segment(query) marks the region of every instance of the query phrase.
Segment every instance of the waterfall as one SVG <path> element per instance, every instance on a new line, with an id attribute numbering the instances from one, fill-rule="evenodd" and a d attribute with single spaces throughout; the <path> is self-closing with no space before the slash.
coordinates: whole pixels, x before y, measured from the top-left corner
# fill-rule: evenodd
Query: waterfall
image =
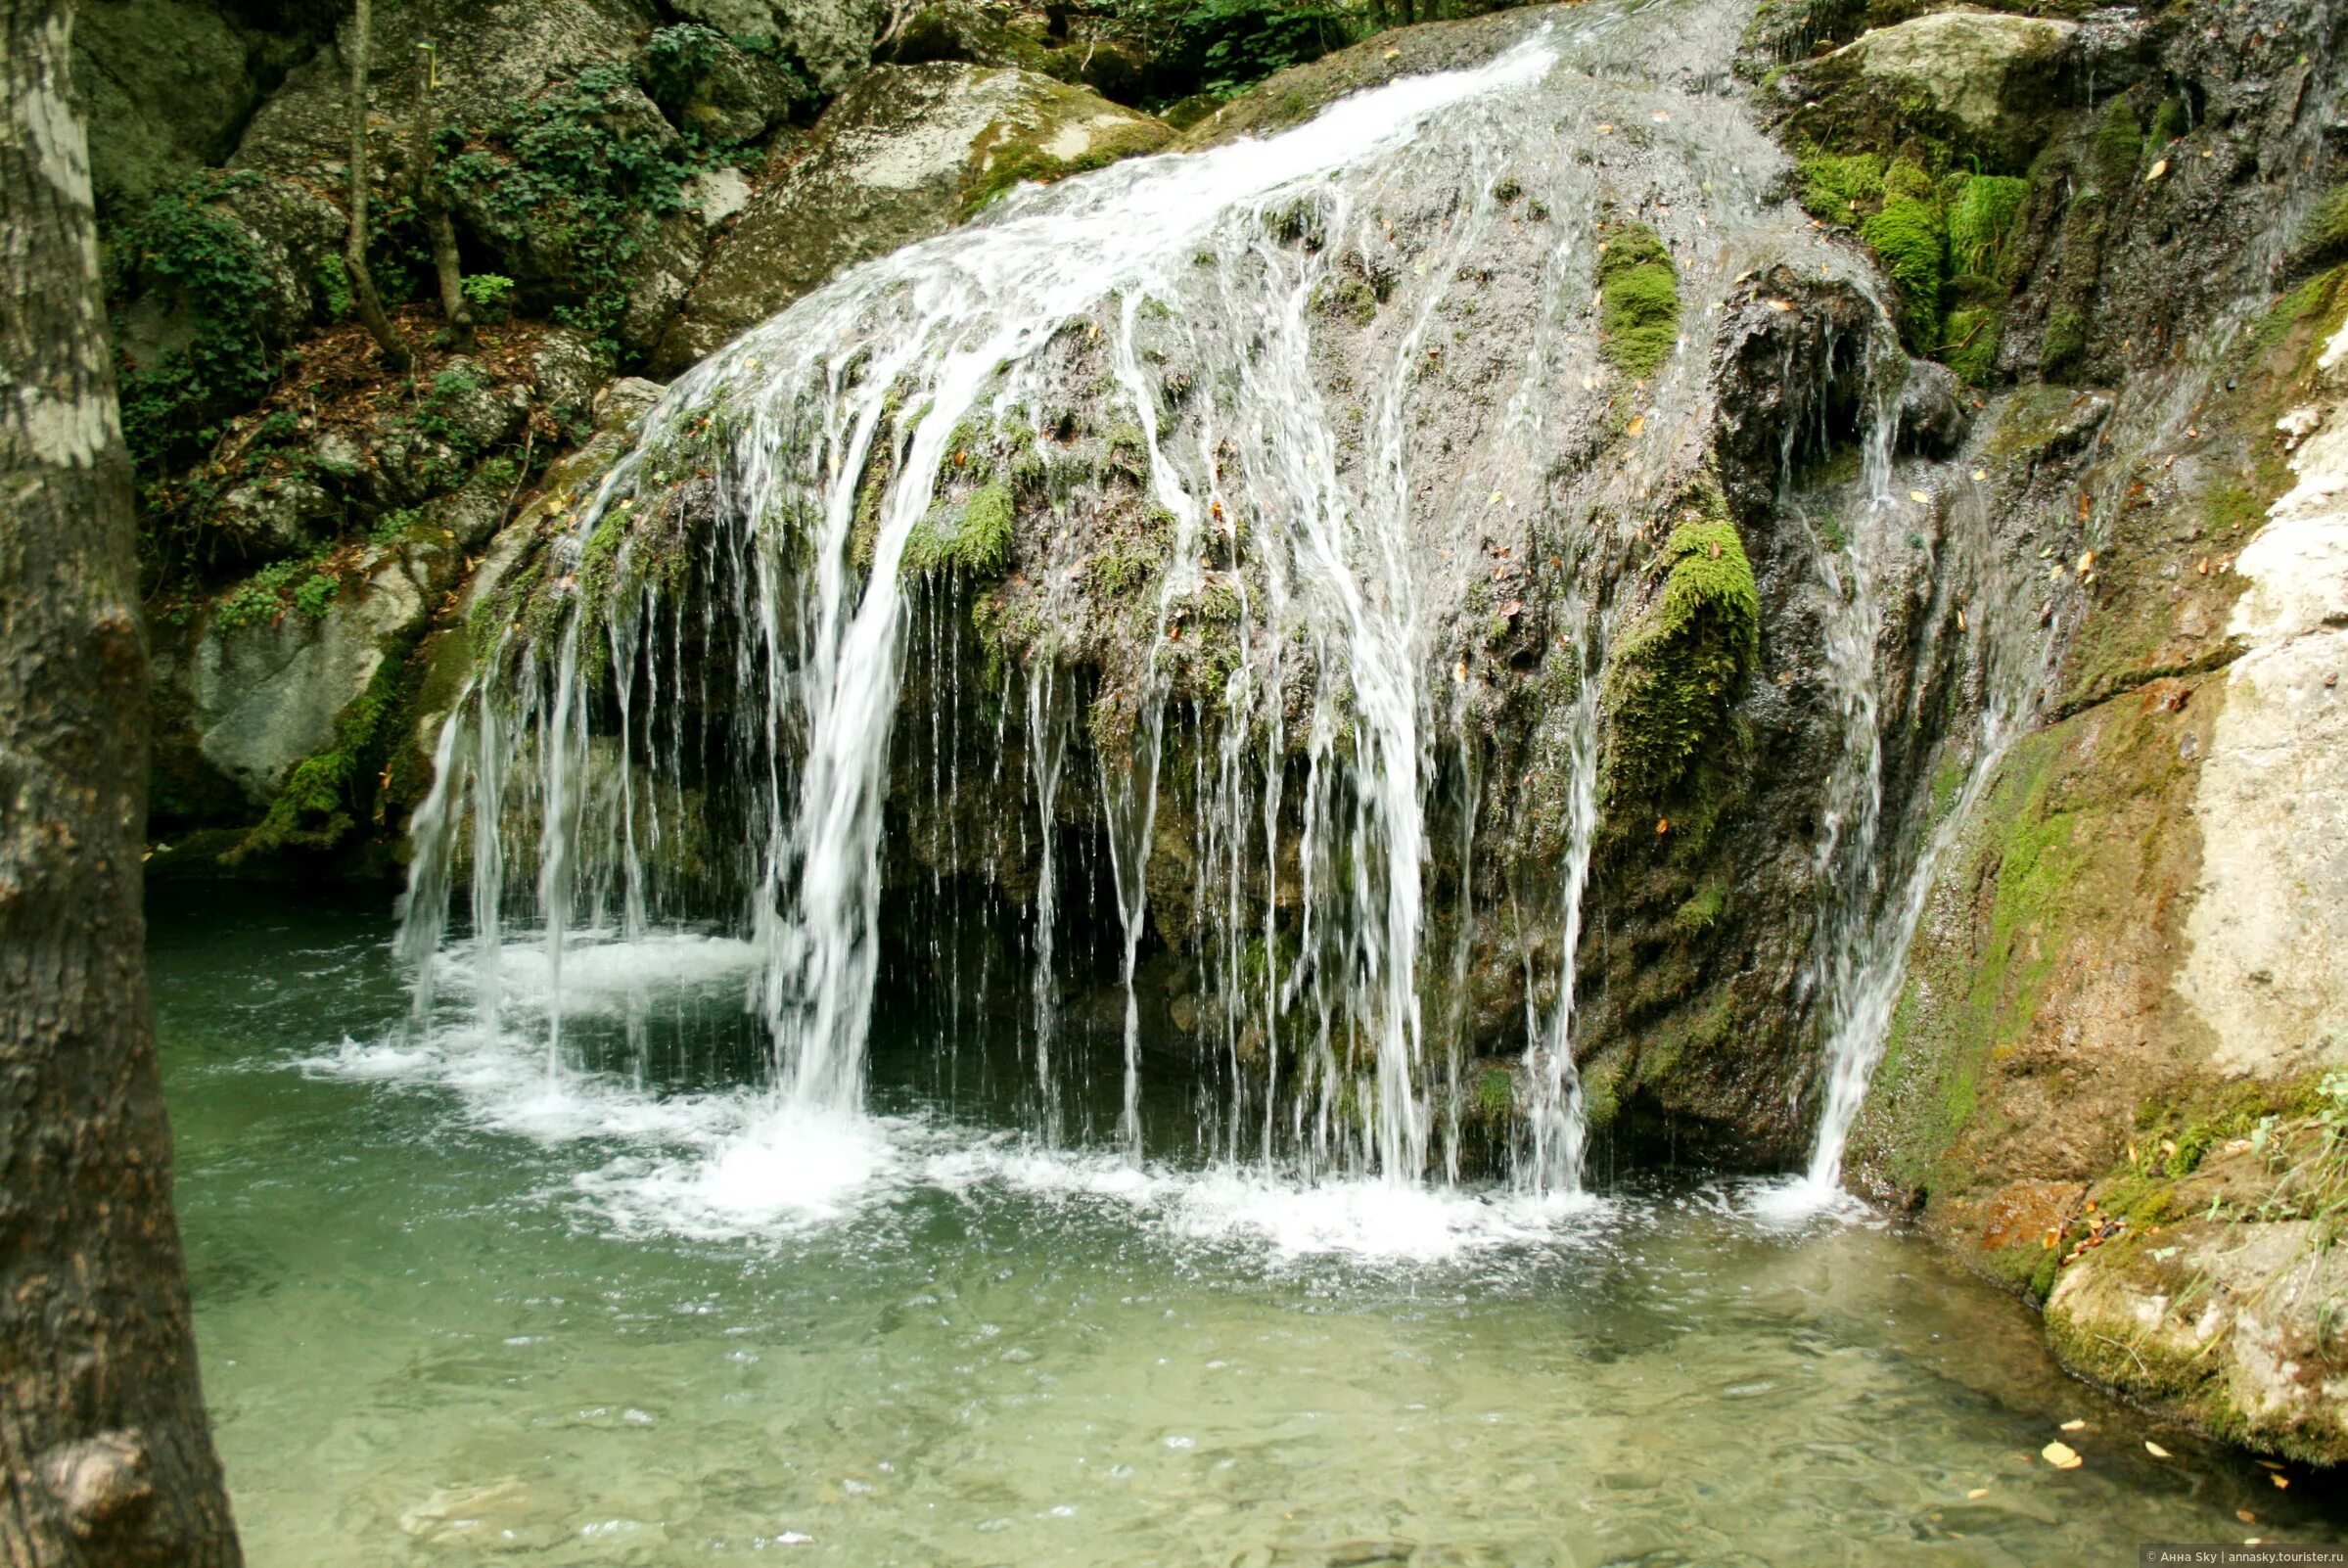
<path id="1" fill-rule="evenodd" d="M 1957 840 L 2033 709 L 2055 643 L 2039 629 L 2016 564 L 1993 537 L 1979 475 L 1959 482 L 1946 502 L 1948 529 L 1933 566 L 1929 632 L 1915 660 L 1920 667 L 1939 656 L 1938 629 L 1957 620 L 1968 644 L 1955 656 L 1977 673 L 1984 699 L 1971 728 L 1944 738 L 1939 749 L 1962 779 L 1944 801 L 1931 800 L 1931 767 L 1918 767 L 1914 800 L 1887 801 L 1885 739 L 1887 723 L 1914 724 L 1920 715 L 1885 712 L 1880 561 L 1901 504 L 1890 484 L 1901 371 L 1872 354 L 1861 482 L 1867 520 L 1845 556 L 1827 548 L 1814 534 L 1828 677 L 1842 717 L 1844 752 L 1832 775 L 1816 861 L 1828 898 L 1815 950 L 1813 984 L 1821 1003 L 1825 1095 L 1809 1164 L 1791 1191 L 1795 1204 L 1837 1200 L 1848 1140 L 1890 1038 L 1908 961 L 1941 860 Z M 1907 831 L 1886 839 L 1886 821 Z"/>
<path id="2" fill-rule="evenodd" d="M 1311 914 L 1345 905 L 1306 940 L 1328 945 L 1317 987 L 1347 990 L 1340 1011 L 1375 1037 L 1376 1083 L 1366 1130 L 1375 1165 L 1407 1180 L 1424 1165 L 1427 1118 L 1418 1097 L 1423 644 L 1407 557 L 1406 360 L 1392 375 L 1379 410 L 1380 471 L 1369 498 L 1348 494 L 1310 371 L 1310 300 L 1321 272 L 1270 245 L 1261 208 L 1269 194 L 1328 190 L 1332 223 L 1347 221 L 1331 176 L 1378 166 L 1444 111 L 1539 80 L 1555 57 L 1539 38 L 1477 69 L 1403 79 L 1270 140 L 1131 164 L 1053 192 L 1024 192 L 996 218 L 853 271 L 687 374 L 648 416 L 638 444 L 580 505 L 557 504 L 557 538 L 536 603 L 557 605 L 546 633 L 502 637 L 442 735 L 436 791 L 417 816 L 407 951 L 436 947 L 467 822 L 480 1010 L 494 1015 L 501 951 L 516 938 L 510 861 L 535 870 L 527 934 L 544 952 L 548 1059 L 560 1063 L 567 971 L 616 905 L 622 942 L 688 896 L 665 898 L 643 825 L 664 792 L 677 815 L 714 742 L 727 755 L 747 832 L 733 858 L 760 962 L 754 992 L 789 1103 L 836 1113 L 858 1105 L 876 973 L 886 776 L 906 633 L 907 549 L 933 517 L 966 422 L 1040 404 L 1050 390 L 1041 350 L 1098 300 L 1122 300 L 1111 370 L 1117 397 L 1141 427 L 1151 498 L 1174 520 L 1128 752 L 1097 751 L 1124 949 L 1126 1074 L 1121 1138 L 1138 1154 L 1139 1019 L 1132 973 L 1143 932 L 1166 713 L 1165 656 L 1202 580 L 1198 540 L 1244 503 L 1286 555 L 1277 599 L 1299 609 L 1319 668 L 1342 674 L 1352 698 L 1343 740 L 1335 694 L 1323 694 L 1312 741 Z M 1212 253 L 1226 271 L 1259 266 L 1276 275 L 1230 327 L 1246 417 L 1283 414 L 1277 453 L 1249 452 L 1245 491 L 1220 483 L 1208 436 L 1175 442 L 1161 432 L 1138 340 L 1145 301 L 1181 299 L 1198 255 Z M 1047 846 L 1062 764 L 1047 673 L 1029 672 L 1031 764 Z M 681 637 L 688 581 L 705 602 L 701 634 L 722 645 L 697 673 L 736 689 L 688 702 L 693 669 L 650 631 L 665 614 Z M 1036 906 L 1038 1071 L 1049 1105 L 1053 892 Z M 716 522 L 691 538 L 687 505 Z"/>
<path id="3" fill-rule="evenodd" d="M 1180 1138 L 1145 1100 L 1162 1034 L 1185 1036 L 1199 1151 L 1309 1183 L 1361 1178 L 1388 1192 L 1459 1173 L 1479 900 L 1503 890 L 1528 953 L 1509 1134 L 1519 1190 L 1542 1198 L 1580 1191 L 1584 1149 L 1581 962 L 1603 818 L 1603 675 L 1620 585 L 1651 555 L 1656 521 L 1709 466 L 1712 325 L 1759 265 L 1791 256 L 1811 278 L 1861 270 L 1775 195 L 1782 159 L 1727 97 L 1685 87 L 1715 78 L 1744 21 L 1735 0 L 1634 0 L 1542 23 L 1483 67 L 1392 80 L 1279 134 L 1018 190 L 978 221 L 846 273 L 684 375 L 646 416 L 633 447 L 592 487 L 544 499 L 534 556 L 475 595 L 476 674 L 438 735 L 435 789 L 418 812 L 402 950 L 417 967 L 416 1016 L 456 1004 L 438 975 L 469 971 L 473 1029 L 529 1033 L 557 1083 L 605 1049 L 564 1022 L 624 949 L 682 933 L 734 959 L 784 1116 L 836 1130 L 859 1117 L 884 962 L 884 892 L 903 856 L 928 857 L 919 945 L 954 1016 L 989 990 L 988 950 L 965 974 L 963 908 L 1021 926 L 1018 992 L 1038 1144 L 1056 1148 L 1093 1128 L 1063 1108 L 1078 1050 L 1062 996 L 1072 930 L 1113 940 L 1117 1039 L 1119 1157 L 1140 1167 Z M 1867 600 L 1834 586 L 1846 758 L 1819 862 L 1842 878 L 1873 877 L 1883 802 Z M 1634 220 L 1666 237 L 1681 300 L 1682 341 L 1658 368 L 1632 377 L 1605 359 L 1594 299 L 1598 236 Z M 1855 881 L 1820 962 L 1838 1039 L 1859 1039 L 1883 902 Z M 1509 702 L 1532 700 L 1540 742 L 1516 778 L 1486 763 Z M 650 1015 L 631 1001 L 624 1047 L 642 1079 Z M 997 807 L 982 844 L 962 832 L 964 794 Z M 1888 416 L 1867 463 L 1871 495 L 1888 485 Z M 459 883 L 469 890 L 468 933 L 448 941 Z M 985 653 L 987 676 L 964 684 L 964 639 Z"/>

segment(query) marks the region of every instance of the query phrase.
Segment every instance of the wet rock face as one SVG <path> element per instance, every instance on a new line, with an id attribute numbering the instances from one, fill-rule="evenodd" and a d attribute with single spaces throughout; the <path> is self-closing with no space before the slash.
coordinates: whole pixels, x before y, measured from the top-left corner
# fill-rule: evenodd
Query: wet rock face
<path id="1" fill-rule="evenodd" d="M 2247 584 L 2229 624 L 2244 651 L 2227 669 L 2224 703 L 2203 754 L 2195 807 L 2203 825 L 2202 885 L 2186 928 L 2187 950 L 2177 984 L 2218 1039 L 2211 1066 L 2224 1075 L 2277 1078 L 2317 1067 L 2348 1067 L 2348 702 L 2339 689 L 2348 662 L 2348 327 L 2321 349 L 2306 401 L 2283 413 L 2277 426 L 2294 481 L 2234 563 Z"/>
<path id="2" fill-rule="evenodd" d="M 2330 1460 L 2343 1446 L 2323 1406 L 2339 1382 L 2332 1327 L 2287 1304 L 2333 1292 L 2301 1226 L 2334 1179 L 2317 1153 L 2341 1025 L 2331 931 L 2347 892 L 2333 863 L 2334 640 L 2342 597 L 2325 438 L 2341 389 L 2328 358 L 2343 302 L 2318 214 L 2338 175 L 2339 7 L 2249 6 L 2228 14 L 2104 10 L 2078 18 L 2050 64 L 2016 52 L 2008 69 L 2055 71 L 2044 100 L 1969 123 L 1950 91 L 1894 122 L 1881 113 L 1899 62 L 1931 33 L 1993 23 L 1906 21 L 1855 41 L 1854 7 L 1811 7 L 1840 44 L 1775 81 L 1813 211 L 1879 253 L 1911 326 L 1940 324 L 1972 424 L 1953 461 L 1986 476 L 1994 509 L 2028 517 L 2010 593 L 2036 602 L 2059 655 L 2038 680 L 2040 709 L 1963 818 L 1933 881 L 1848 1168 L 1863 1190 L 1913 1207 L 1971 1263 L 2045 1303 L 2057 1349 L 2072 1366 L 2237 1442 Z M 1916 232 L 1878 218 L 1898 205 L 1943 246 L 1941 279 L 1918 294 L 1897 265 Z M 1944 449 L 1945 388 L 1912 381 L 1902 424 L 1919 452 Z M 2003 186 L 1939 161 L 1969 144 Z M 1995 201 L 2012 219 L 1994 242 L 1977 223 Z M 1845 177 L 1880 172 L 1891 190 L 1871 196 Z"/>
<path id="3" fill-rule="evenodd" d="M 675 374 L 851 265 L 943 231 L 1022 178 L 1054 176 L 1157 149 L 1173 134 L 1158 121 L 1108 103 L 1091 93 L 1024 70 L 944 64 L 871 69 L 826 112 L 805 144 L 783 152 L 784 165 L 766 178 L 708 265 L 654 358 L 656 371 Z"/>

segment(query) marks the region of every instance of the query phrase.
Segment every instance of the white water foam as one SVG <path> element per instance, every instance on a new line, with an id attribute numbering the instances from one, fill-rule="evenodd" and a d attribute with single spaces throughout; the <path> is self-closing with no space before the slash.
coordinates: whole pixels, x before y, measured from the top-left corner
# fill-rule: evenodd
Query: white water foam
<path id="1" fill-rule="evenodd" d="M 1377 1177 L 1304 1179 L 1229 1163 L 1201 1170 L 1131 1161 L 1123 1149 L 1055 1150 L 1028 1136 L 904 1117 L 842 1114 L 802 1106 L 759 1088 L 663 1094 L 615 1074 L 569 1071 L 549 1078 L 536 1035 L 528 1029 L 482 1030 L 469 1018 L 368 1043 L 352 1039 L 293 1064 L 308 1074 L 455 1095 L 467 1126 L 546 1145 L 585 1144 L 593 1160 L 557 1189 L 620 1235 L 756 1242 L 852 1223 L 920 1188 L 979 1201 L 993 1193 L 1110 1210 L 1182 1244 L 1258 1248 L 1276 1261 L 1330 1258 L 1429 1267 L 1492 1249 L 1540 1247 L 1584 1237 L 1613 1206 L 1587 1194 L 1396 1186 Z M 741 974 L 741 956 L 705 942 L 658 938 L 608 948 L 609 965 L 584 970 L 672 993 Z M 654 954 L 680 951 L 707 961 L 680 966 L 662 988 Z M 576 970 L 565 976 L 561 1005 L 576 1009 L 587 995 Z"/>

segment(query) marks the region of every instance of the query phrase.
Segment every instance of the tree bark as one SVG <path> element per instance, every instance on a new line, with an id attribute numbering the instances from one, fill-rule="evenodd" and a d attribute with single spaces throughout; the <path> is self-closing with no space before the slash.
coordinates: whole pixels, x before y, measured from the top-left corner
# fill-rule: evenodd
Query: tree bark
<path id="1" fill-rule="evenodd" d="M 181 1243 L 171 1206 L 171 1143 L 161 1089 L 143 967 L 142 859 L 148 761 L 146 657 L 134 564 L 131 469 L 120 432 L 102 300 L 85 137 L 67 85 L 73 0 L 0 0 L 0 1562 L 15 1568 L 236 1565 L 242 1561 L 201 1395 Z"/>
<path id="2" fill-rule="evenodd" d="M 408 156 L 413 200 L 430 239 L 443 312 L 456 348 L 469 351 L 474 345 L 475 320 L 463 291 L 461 258 L 448 203 L 435 173 L 435 127 L 430 108 L 437 69 L 437 55 L 431 59 L 419 61 Z M 419 53 L 434 53 L 420 46 Z"/>
<path id="3" fill-rule="evenodd" d="M 350 135 L 348 219 L 345 255 L 355 310 L 378 345 L 387 366 L 396 372 L 405 372 L 413 361 L 408 346 L 386 315 L 367 261 L 369 186 L 367 158 L 372 0 L 356 0 L 352 30 L 350 101 Z"/>

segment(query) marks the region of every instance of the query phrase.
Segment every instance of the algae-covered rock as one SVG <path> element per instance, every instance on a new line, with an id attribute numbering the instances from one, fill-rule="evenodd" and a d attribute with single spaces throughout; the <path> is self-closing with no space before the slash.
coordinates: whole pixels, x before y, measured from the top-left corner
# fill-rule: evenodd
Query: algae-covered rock
<path id="1" fill-rule="evenodd" d="M 1050 178 L 1161 148 L 1173 134 L 1164 124 L 1081 89 L 1026 71 L 939 63 L 913 67 L 875 67 L 829 108 L 808 139 L 756 195 L 714 255 L 655 356 L 655 369 L 666 374 L 680 370 L 851 265 L 945 229 L 1023 178 Z"/>
<path id="2" fill-rule="evenodd" d="M 2138 1222 L 2063 1267 L 2046 1303 L 2047 1325 L 2055 1350 L 2071 1367 L 2222 1438 L 2316 1464 L 2333 1464 L 2348 1454 L 2348 1339 L 2340 1317 L 2348 1298 L 2348 1251 L 2335 1246 L 2323 1221 L 2193 1220 Z"/>
<path id="3" fill-rule="evenodd" d="M 442 124 L 483 130 L 557 83 L 570 81 L 591 66 L 626 64 L 658 17 L 647 0 L 409 0 L 400 6 L 377 8 L 371 44 L 370 100 L 386 167 L 397 133 L 408 124 L 422 71 L 435 71 L 434 114 Z M 231 165 L 315 178 L 332 188 L 343 179 L 349 148 L 347 32 L 297 68 L 253 115 L 238 143 Z M 437 45 L 437 65 L 417 46 L 428 42 Z"/>
<path id="4" fill-rule="evenodd" d="M 883 58 L 901 66 L 950 60 L 990 67 L 1012 67 L 1089 87 L 1118 102 L 1134 102 L 1142 82 L 1145 59 L 1128 41 L 1092 32 L 1082 37 L 1052 37 L 1039 16 L 1013 14 L 968 0 L 934 0 L 913 13 L 889 43 Z"/>

